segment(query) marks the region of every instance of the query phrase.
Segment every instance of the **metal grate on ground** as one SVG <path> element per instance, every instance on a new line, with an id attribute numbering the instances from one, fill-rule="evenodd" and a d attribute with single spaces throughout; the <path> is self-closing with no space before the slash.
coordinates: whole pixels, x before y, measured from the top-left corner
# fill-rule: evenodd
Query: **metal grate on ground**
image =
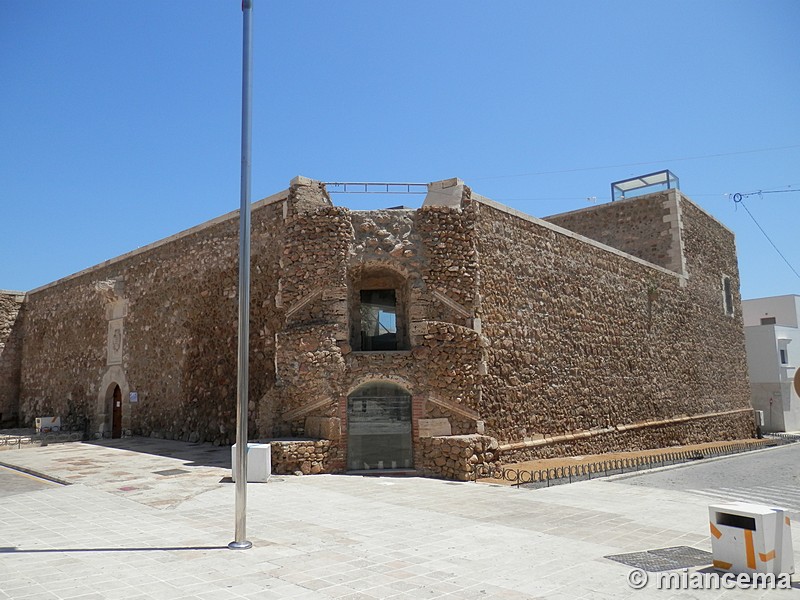
<path id="1" fill-rule="evenodd" d="M 172 468 L 174 469 L 169 469 L 152 472 L 155 474 L 163 476 L 172 476 L 190 473 L 190 471 L 188 470 L 177 468 Z"/>
<path id="2" fill-rule="evenodd" d="M 628 566 L 650 572 L 665 571 L 712 565 L 712 553 L 687 546 L 677 546 L 638 552 L 604 556 L 604 558 L 624 564 Z"/>

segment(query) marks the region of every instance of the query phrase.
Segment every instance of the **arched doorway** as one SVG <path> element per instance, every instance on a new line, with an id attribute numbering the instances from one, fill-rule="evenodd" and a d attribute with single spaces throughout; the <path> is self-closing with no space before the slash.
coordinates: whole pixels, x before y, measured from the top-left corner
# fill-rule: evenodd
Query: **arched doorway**
<path id="1" fill-rule="evenodd" d="M 92 418 L 93 426 L 93 431 L 103 437 L 122 437 L 123 433 L 131 429 L 131 404 L 126 400 L 130 394 L 130 389 L 124 372 L 119 365 L 109 366 L 98 387 L 97 400 Z"/>
<path id="2" fill-rule="evenodd" d="M 111 437 L 114 439 L 122 437 L 122 394 L 119 385 L 115 385 L 113 392 L 111 412 L 112 416 L 112 428 Z"/>
<path id="3" fill-rule="evenodd" d="M 408 469 L 413 467 L 412 436 L 412 416 L 411 395 L 400 386 L 385 382 L 372 382 L 358 388 L 347 399 L 348 460 L 348 470 L 373 470 Z"/>

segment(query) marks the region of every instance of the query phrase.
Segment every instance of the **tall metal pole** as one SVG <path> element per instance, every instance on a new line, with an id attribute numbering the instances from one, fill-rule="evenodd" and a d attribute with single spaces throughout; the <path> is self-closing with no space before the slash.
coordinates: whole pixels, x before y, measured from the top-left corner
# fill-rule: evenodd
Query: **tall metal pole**
<path id="1" fill-rule="evenodd" d="M 231 549 L 248 549 L 252 547 L 252 543 L 246 539 L 247 448 L 248 444 L 248 397 L 249 375 L 249 320 L 250 298 L 250 205 L 252 82 L 252 0 L 242 0 L 243 20 L 243 63 L 242 98 L 241 176 L 239 279 L 238 356 L 237 391 L 237 418 L 235 490 L 235 539 L 227 546 Z"/>

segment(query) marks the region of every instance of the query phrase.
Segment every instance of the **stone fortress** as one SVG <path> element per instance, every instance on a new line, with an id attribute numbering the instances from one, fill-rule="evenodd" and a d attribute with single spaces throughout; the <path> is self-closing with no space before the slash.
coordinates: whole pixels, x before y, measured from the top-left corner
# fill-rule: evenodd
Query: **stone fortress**
<path id="1" fill-rule="evenodd" d="M 273 467 L 276 472 L 322 472 L 408 470 L 430 476 L 466 480 L 474 464 L 751 437 L 754 433 L 740 304 L 738 268 L 733 234 L 675 189 L 619 200 L 539 220 L 476 194 L 458 178 L 431 183 L 422 208 L 355 211 L 333 205 L 323 183 L 297 176 L 287 190 L 253 204 L 249 419 L 251 440 L 273 438 Z M 30 424 L 36 416 L 59 415 L 65 428 L 111 437 L 136 435 L 227 444 L 235 442 L 238 245 L 238 210 L 29 292 L 0 292 L 0 422 Z"/>

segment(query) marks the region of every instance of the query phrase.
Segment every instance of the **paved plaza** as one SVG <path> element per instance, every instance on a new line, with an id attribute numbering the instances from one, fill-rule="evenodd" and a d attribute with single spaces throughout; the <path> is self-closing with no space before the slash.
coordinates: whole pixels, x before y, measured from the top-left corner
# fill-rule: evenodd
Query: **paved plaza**
<path id="1" fill-rule="evenodd" d="M 289 598 L 464 598 L 552 598 L 717 598 L 787 597 L 798 590 L 685 591 L 630 588 L 626 580 L 632 568 L 604 556 L 680 546 L 709 551 L 707 498 L 689 492 L 630 485 L 621 480 L 597 480 L 537 490 L 521 490 L 502 486 L 423 479 L 346 476 L 274 476 L 268 484 L 248 484 L 248 538 L 255 544 L 251 550 L 233 551 L 226 548 L 234 534 L 234 487 L 229 478 L 230 449 L 197 444 L 135 438 L 94 443 L 70 443 L 0 452 L 0 463 L 43 474 L 72 485 L 48 483 L 26 489 L 0 484 L 0 599 L 27 600 L 215 600 Z M 718 459 L 721 470 L 733 458 Z"/>

